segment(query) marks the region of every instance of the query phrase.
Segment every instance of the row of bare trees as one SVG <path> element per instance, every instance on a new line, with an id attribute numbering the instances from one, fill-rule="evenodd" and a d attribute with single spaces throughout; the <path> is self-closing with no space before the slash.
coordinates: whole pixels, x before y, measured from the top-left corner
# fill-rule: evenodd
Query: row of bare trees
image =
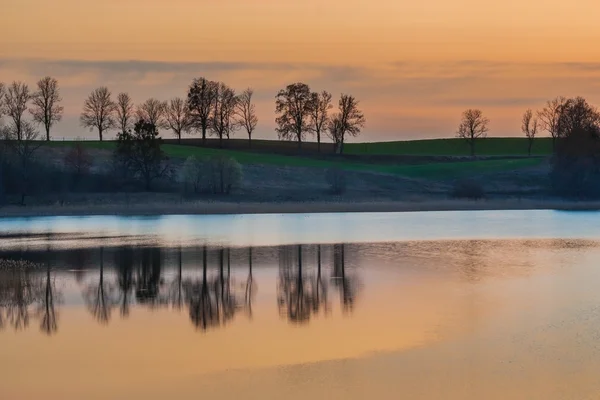
<path id="1" fill-rule="evenodd" d="M 583 97 L 568 98 L 560 96 L 546 102 L 542 110 L 534 111 L 528 108 L 524 113 L 521 120 L 521 130 L 527 139 L 528 147 L 528 154 L 531 155 L 533 143 L 540 129 L 546 130 L 552 139 L 553 150 L 555 150 L 557 140 L 566 136 L 574 127 L 574 123 L 587 123 L 595 119 L 599 115 L 595 108 L 589 106 Z M 469 109 L 463 112 L 457 133 L 457 137 L 464 139 L 470 147 L 471 155 L 475 156 L 475 144 L 478 139 L 485 138 L 489 130 L 489 119 L 483 115 L 482 111 L 478 109 Z"/>
<path id="2" fill-rule="evenodd" d="M 299 149 L 305 136 L 311 134 L 316 135 L 319 152 L 321 143 L 322 134 L 328 134 L 336 146 L 336 152 L 342 153 L 346 136 L 357 136 L 365 125 L 366 120 L 364 115 L 358 107 L 359 103 L 353 95 L 341 94 L 338 104 L 338 111 L 330 116 L 328 111 L 333 108 L 332 101 L 332 96 L 328 91 L 316 92 L 311 92 L 309 86 L 303 83 L 294 83 L 279 91 L 276 97 L 276 112 L 278 116 L 276 119 L 278 136 L 283 139 L 297 140 Z"/>
<path id="3" fill-rule="evenodd" d="M 11 123 L 4 129 L 4 136 L 20 140 L 37 138 L 36 124 L 42 125 L 46 133 L 46 140 L 50 140 L 50 131 L 53 126 L 62 119 L 64 109 L 60 104 L 62 100 L 57 80 L 48 75 L 37 82 L 36 90 L 32 91 L 27 84 L 19 81 L 14 81 L 7 86 L 0 82 L 0 120 L 5 114 Z M 33 120 L 29 122 L 26 117 L 28 110 Z"/>

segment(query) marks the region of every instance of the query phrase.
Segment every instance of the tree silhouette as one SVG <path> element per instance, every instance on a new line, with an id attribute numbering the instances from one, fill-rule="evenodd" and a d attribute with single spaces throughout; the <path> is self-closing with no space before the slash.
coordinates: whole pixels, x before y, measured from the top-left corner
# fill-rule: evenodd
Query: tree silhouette
<path id="1" fill-rule="evenodd" d="M 150 98 L 143 103 L 138 106 L 136 110 L 136 114 L 138 121 L 142 120 L 153 125 L 157 130 L 167 127 L 165 119 L 165 114 L 167 106 L 167 102 L 160 101 L 154 98 Z"/>
<path id="2" fill-rule="evenodd" d="M 309 280 L 303 270 L 302 245 L 296 245 L 296 258 L 292 253 L 292 248 L 284 247 L 280 250 L 280 271 L 278 285 L 278 303 L 280 315 L 285 315 L 289 322 L 297 324 L 307 323 L 310 319 L 313 308 L 313 295 L 312 286 L 308 284 Z"/>
<path id="3" fill-rule="evenodd" d="M 538 119 L 533 117 L 533 113 L 531 109 L 528 109 L 524 114 L 522 118 L 522 124 L 521 128 L 526 137 L 528 141 L 528 155 L 531 156 L 532 145 L 538 130 Z"/>
<path id="4" fill-rule="evenodd" d="M 84 299 L 91 314 L 100 324 L 107 324 L 110 320 L 112 308 L 114 305 L 113 286 L 106 283 L 104 277 L 104 248 L 100 247 L 100 258 L 99 279 L 97 284 L 88 285 L 84 293 Z"/>
<path id="5" fill-rule="evenodd" d="M 6 90 L 4 98 L 4 107 L 6 114 L 11 120 L 10 130 L 12 131 L 15 138 L 19 141 L 23 139 L 23 132 L 26 122 L 23 117 L 27 110 L 28 104 L 32 97 L 32 95 L 27 84 L 19 81 L 13 81 L 11 85 Z"/>
<path id="6" fill-rule="evenodd" d="M 183 306 L 184 302 L 183 284 L 182 267 L 182 251 L 180 246 L 177 251 L 178 257 L 178 263 L 177 276 L 171 285 L 169 296 L 170 302 L 174 309 L 180 310 Z"/>
<path id="7" fill-rule="evenodd" d="M 218 83 L 215 88 L 214 106 L 210 120 L 210 126 L 211 132 L 219 138 L 219 147 L 222 147 L 223 138 L 226 137 L 229 139 L 231 135 L 239 126 L 234 119 L 238 100 L 234 90 L 223 83 Z"/>
<path id="8" fill-rule="evenodd" d="M 213 282 L 217 307 L 217 313 L 221 325 L 224 325 L 233 319 L 237 310 L 237 301 L 234 293 L 232 292 L 230 274 L 229 249 L 227 249 L 228 259 L 228 272 L 226 277 L 224 267 L 224 259 L 225 249 L 221 248 L 219 251 L 219 273 L 217 278 L 214 283 Z"/>
<path id="9" fill-rule="evenodd" d="M 254 93 L 253 89 L 249 88 L 238 96 L 238 101 L 236 105 L 236 110 L 237 124 L 245 129 L 248 136 L 249 147 L 251 148 L 252 142 L 252 135 L 258 123 L 258 118 L 256 114 L 255 105 L 252 99 Z"/>
<path id="10" fill-rule="evenodd" d="M 167 304 L 167 298 L 161 295 L 161 286 L 163 285 L 162 274 L 162 258 L 160 248 L 141 248 L 141 261 L 136 272 L 136 299 L 139 304 L 144 304 L 152 307 L 156 307 Z"/>
<path id="11" fill-rule="evenodd" d="M 210 81 L 203 77 L 194 79 L 188 91 L 188 107 L 193 126 L 197 129 L 201 130 L 203 144 L 205 144 L 206 138 L 206 133 L 210 126 L 210 119 L 213 113 L 218 83 L 213 81 Z"/>
<path id="12" fill-rule="evenodd" d="M 129 247 L 120 247 L 115 254 L 115 263 L 117 275 L 117 285 L 119 292 L 120 313 L 123 318 L 129 317 L 130 312 L 130 307 L 132 300 L 132 294 L 135 287 L 134 270 L 134 251 Z"/>
<path id="13" fill-rule="evenodd" d="M 99 140 L 103 141 L 103 132 L 116 126 L 115 113 L 117 106 L 111 99 L 111 93 L 107 87 L 101 87 L 94 90 L 85 101 L 83 110 L 80 119 L 81 126 L 92 129 L 94 128 L 98 129 L 99 136 Z"/>
<path id="14" fill-rule="evenodd" d="M 203 331 L 220 325 L 220 319 L 218 313 L 219 308 L 217 304 L 217 300 L 209 284 L 207 274 L 207 249 L 204 245 L 203 252 L 202 280 L 198 281 L 194 281 L 190 280 L 185 282 L 184 287 L 185 298 L 189 308 L 190 319 L 195 327 Z"/>
<path id="15" fill-rule="evenodd" d="M 2 283 L 1 287 L 3 292 L 0 296 L 6 309 L 6 318 L 9 324 L 16 330 L 21 330 L 28 327 L 30 319 L 30 307 L 39 301 L 40 289 L 41 285 L 39 279 L 33 274 L 32 269 L 36 267 L 30 263 L 22 262 L 13 262 L 7 270 L 2 273 L 1 279 Z"/>
<path id="16" fill-rule="evenodd" d="M 317 247 L 317 273 L 316 277 L 313 282 L 314 287 L 312 291 L 315 297 L 313 303 L 313 313 L 318 314 L 321 310 L 325 313 L 329 312 L 328 293 L 328 288 L 327 283 L 323 281 L 322 276 L 322 259 L 321 246 L 320 243 Z"/>
<path id="17" fill-rule="evenodd" d="M 244 303 L 244 307 L 249 318 L 252 319 L 252 304 L 255 294 L 256 288 L 256 284 L 253 278 L 253 248 L 249 246 L 248 251 L 248 276 L 246 280 L 245 288 Z"/>
<path id="18" fill-rule="evenodd" d="M 298 82 L 287 86 L 286 88 L 279 91 L 276 97 L 276 112 L 278 115 L 276 122 L 278 126 L 276 130 L 280 139 L 293 140 L 297 140 L 299 150 L 301 147 L 303 138 L 306 134 L 311 132 L 309 119 L 312 106 L 312 98 L 309 86 L 303 83 Z"/>
<path id="19" fill-rule="evenodd" d="M 332 139 L 336 147 L 336 152 L 342 155 L 346 136 L 357 136 L 365 125 L 366 119 L 363 113 L 358 107 L 359 103 L 353 95 L 342 94 L 338 104 L 338 112 L 332 116 L 328 123 L 328 134 Z"/>
<path id="20" fill-rule="evenodd" d="M 119 93 L 117 97 L 116 110 L 117 126 L 121 132 L 127 131 L 132 128 L 134 120 L 134 104 L 132 99 L 128 93 Z"/>
<path id="21" fill-rule="evenodd" d="M 559 96 L 554 99 L 547 101 L 545 107 L 537 113 L 542 127 L 551 135 L 552 139 L 553 151 L 556 146 L 556 140 L 559 135 L 559 121 L 562 109 L 567 99 L 565 97 Z"/>
<path id="22" fill-rule="evenodd" d="M 58 104 L 62 101 L 57 79 L 47 76 L 38 81 L 37 84 L 38 90 L 33 94 L 32 98 L 33 106 L 30 110 L 33 116 L 34 121 L 44 125 L 46 136 L 46 140 L 50 141 L 50 130 L 53 125 L 61 120 L 64 108 Z"/>
<path id="23" fill-rule="evenodd" d="M 334 246 L 333 273 L 334 285 L 339 289 L 342 308 L 343 312 L 350 312 L 353 310 L 358 291 L 358 284 L 353 276 L 348 275 L 346 269 L 346 263 L 345 244 L 336 244 Z"/>
<path id="24" fill-rule="evenodd" d="M 55 281 L 51 277 L 51 272 L 50 261 L 47 259 L 46 268 L 46 277 L 43 292 L 37 313 L 40 315 L 40 330 L 47 335 L 51 335 L 57 332 L 58 328 L 58 317 L 55 309 L 56 293 Z"/>
<path id="25" fill-rule="evenodd" d="M 332 95 L 326 91 L 320 92 L 322 93 L 316 92 L 311 93 L 311 100 L 312 104 L 310 110 L 310 130 L 316 134 L 318 149 L 320 153 L 321 138 L 321 134 L 325 132 L 329 122 L 328 112 L 333 107 L 331 103 Z"/>
<path id="26" fill-rule="evenodd" d="M 165 108 L 165 113 L 164 117 L 165 121 L 165 126 L 173 132 L 177 137 L 180 144 L 182 133 L 188 133 L 192 126 L 192 121 L 190 117 L 188 105 L 184 99 L 177 97 L 171 99 Z"/>
<path id="27" fill-rule="evenodd" d="M 478 139 L 486 137 L 489 130 L 488 126 L 489 124 L 489 119 L 483 116 L 482 111 L 477 109 L 469 109 L 464 111 L 462 117 L 457 133 L 457 137 L 465 140 L 469 144 L 470 148 L 471 156 L 475 156 L 475 144 Z"/>

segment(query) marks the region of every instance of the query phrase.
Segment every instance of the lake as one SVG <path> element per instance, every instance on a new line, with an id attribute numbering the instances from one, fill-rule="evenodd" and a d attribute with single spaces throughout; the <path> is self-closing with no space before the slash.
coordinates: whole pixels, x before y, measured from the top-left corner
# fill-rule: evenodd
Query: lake
<path id="1" fill-rule="evenodd" d="M 597 399 L 600 393 L 600 213 L 543 211 L 472 211 L 458 212 L 368 213 L 135 217 L 57 217 L 0 219 L 0 399 L 197 399 L 345 398 L 350 399 Z"/>

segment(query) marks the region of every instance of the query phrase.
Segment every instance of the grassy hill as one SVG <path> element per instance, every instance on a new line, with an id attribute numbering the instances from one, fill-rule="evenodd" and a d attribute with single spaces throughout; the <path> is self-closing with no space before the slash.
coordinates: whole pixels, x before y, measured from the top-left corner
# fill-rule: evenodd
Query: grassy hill
<path id="1" fill-rule="evenodd" d="M 242 164 L 257 164 L 296 167 L 339 168 L 347 170 L 388 173 L 407 177 L 441 179 L 459 177 L 477 172 L 500 172 L 535 166 L 541 164 L 545 160 L 541 157 L 444 162 L 432 162 L 426 159 L 420 164 L 407 165 L 402 163 L 386 162 L 387 163 L 368 162 L 331 155 L 327 156 L 315 157 L 308 145 L 300 155 L 288 155 L 290 142 L 268 141 L 258 141 L 253 144 L 253 150 L 243 150 L 239 144 L 242 140 L 230 141 L 228 149 L 220 149 L 212 147 L 215 143 L 211 141 L 210 147 L 200 147 L 189 142 L 185 144 L 164 144 L 163 149 L 169 157 L 182 160 L 190 156 L 195 156 L 199 158 L 219 154 L 231 156 Z M 457 153 L 460 148 L 455 140 L 444 140 L 418 141 L 424 143 L 431 143 L 434 148 L 443 155 L 462 155 Z M 88 148 L 110 150 L 114 148 L 115 142 L 86 141 L 81 143 Z M 411 142 L 391 142 L 403 144 L 393 148 L 397 151 L 405 151 L 407 145 L 412 150 L 419 148 L 406 144 Z M 75 142 L 63 141 L 49 142 L 49 146 L 72 146 Z M 368 143 L 382 152 L 388 144 Z M 506 139 L 485 139 L 502 144 Z M 516 146 L 511 140 L 503 147 L 508 150 L 511 145 Z M 260 151 L 261 145 L 269 146 L 270 151 Z M 444 145 L 448 152 L 454 151 L 454 154 L 443 153 Z M 284 148 L 283 154 L 276 153 L 278 148 Z M 356 144 L 356 148 L 365 144 Z M 420 148 L 425 148 L 422 143 Z"/>

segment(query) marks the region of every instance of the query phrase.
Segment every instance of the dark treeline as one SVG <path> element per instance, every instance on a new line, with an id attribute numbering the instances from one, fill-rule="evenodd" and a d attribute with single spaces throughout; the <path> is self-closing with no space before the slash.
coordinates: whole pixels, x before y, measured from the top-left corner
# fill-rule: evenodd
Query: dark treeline
<path id="1" fill-rule="evenodd" d="M 192 325 L 202 331 L 226 325 L 240 314 L 252 319 L 252 303 L 258 289 L 253 270 L 266 264 L 279 265 L 276 300 L 282 317 L 292 323 L 307 323 L 312 315 L 330 313 L 332 300 L 331 287 L 339 294 L 339 301 L 344 312 L 352 312 L 359 286 L 355 272 L 347 267 L 347 252 L 345 244 L 333 245 L 299 245 L 274 248 L 208 248 L 164 249 L 152 247 L 111 247 L 91 249 L 85 248 L 72 250 L 2 251 L 0 262 L 0 329 L 7 326 L 20 330 L 27 328 L 34 319 L 43 333 L 52 334 L 58 330 L 59 307 L 63 299 L 62 286 L 56 284 L 64 273 L 73 273 L 85 304 L 91 315 L 101 324 L 108 324 L 114 317 L 127 318 L 135 307 L 158 309 L 186 310 Z"/>

